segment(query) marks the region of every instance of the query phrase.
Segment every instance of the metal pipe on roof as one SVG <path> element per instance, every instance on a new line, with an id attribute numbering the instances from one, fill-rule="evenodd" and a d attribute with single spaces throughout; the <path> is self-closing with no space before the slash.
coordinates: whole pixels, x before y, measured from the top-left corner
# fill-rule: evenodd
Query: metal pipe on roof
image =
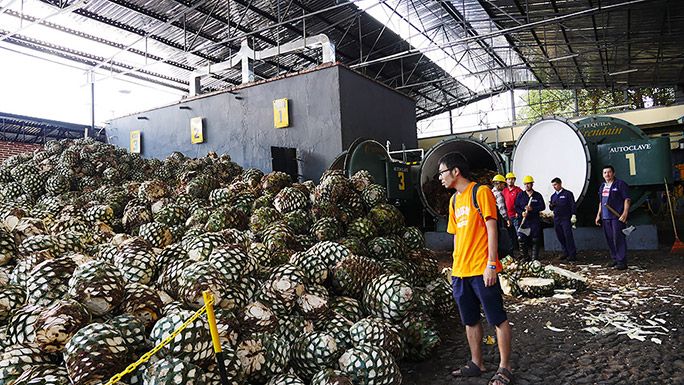
<path id="1" fill-rule="evenodd" d="M 335 47 L 327 35 L 321 34 L 314 36 L 295 40 L 276 47 L 255 51 L 249 45 L 247 40 L 244 40 L 241 45 L 241 49 L 227 60 L 220 63 L 214 64 L 199 68 L 191 73 L 189 78 L 190 90 L 190 96 L 194 96 L 201 93 L 201 84 L 200 79 L 205 76 L 226 71 L 234 67 L 239 63 L 241 64 L 242 84 L 254 81 L 253 62 L 256 60 L 264 60 L 284 54 L 298 51 L 310 48 L 320 48 L 322 51 L 322 58 L 324 63 L 335 63 Z"/>

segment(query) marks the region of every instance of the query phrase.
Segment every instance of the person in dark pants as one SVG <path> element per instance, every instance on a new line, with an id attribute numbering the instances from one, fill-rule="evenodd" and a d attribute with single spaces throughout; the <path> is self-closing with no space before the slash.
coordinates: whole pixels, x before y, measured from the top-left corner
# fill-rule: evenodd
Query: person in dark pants
<path id="1" fill-rule="evenodd" d="M 511 327 L 504 309 L 501 287 L 497 275 L 503 268 L 498 258 L 498 230 L 497 219 L 498 215 L 496 201 L 492 192 L 487 186 L 481 186 L 473 193 L 476 183 L 470 181 L 470 168 L 464 156 L 458 153 L 450 153 L 442 157 L 439 162 L 439 177 L 443 186 L 458 191 L 450 200 L 447 232 L 454 235 L 454 244 L 452 272 L 452 285 L 453 295 L 459 309 L 462 323 L 466 325 L 466 335 L 471 356 L 470 362 L 451 374 L 458 377 L 479 377 L 486 371 L 482 349 L 483 327 L 481 321 L 481 311 L 483 311 L 489 324 L 495 326 L 499 351 L 499 367 L 489 383 L 491 385 L 506 385 L 514 383 L 510 360 L 511 344 Z"/>
<path id="2" fill-rule="evenodd" d="M 631 202 L 629 195 L 629 188 L 626 182 L 616 178 L 614 168 L 610 165 L 605 165 L 602 172 L 604 180 L 600 187 L 599 192 L 600 202 L 596 218 L 596 225 L 604 227 L 603 228 L 610 252 L 611 257 L 611 261 L 607 263 L 606 267 L 614 267 L 619 270 L 627 270 L 626 239 L 626 235 L 621 231 L 625 229 Z M 619 216 L 614 215 L 607 207 L 608 205 L 617 212 Z"/>
<path id="3" fill-rule="evenodd" d="M 515 185 L 516 177 L 513 172 L 508 172 L 505 177 L 507 186 L 502 191 L 502 192 L 507 210 L 507 229 L 508 229 L 510 238 L 513 242 L 514 251 L 519 249 L 517 232 L 518 226 L 519 228 L 521 218 L 518 217 L 515 208 L 515 200 L 522 191 L 519 187 Z"/>
<path id="4" fill-rule="evenodd" d="M 518 215 L 521 219 L 521 226 L 517 229 L 518 241 L 520 247 L 523 260 L 530 260 L 530 247 L 532 251 L 532 260 L 538 260 L 540 252 L 542 227 L 539 213 L 547 207 L 541 194 L 533 190 L 534 179 L 530 175 L 523 177 L 523 183 L 526 191 L 517 195 L 515 202 L 515 209 Z M 529 229 L 529 233 L 528 231 L 522 229 Z M 522 222 L 524 218 L 524 225 Z"/>
<path id="5" fill-rule="evenodd" d="M 563 189 L 561 179 L 557 177 L 550 181 L 555 192 L 551 197 L 549 207 L 554 212 L 554 228 L 558 239 L 563 249 L 563 256 L 559 259 L 563 260 L 566 259 L 571 262 L 576 261 L 576 247 L 572 230 L 572 226 L 576 221 L 576 206 L 574 196 L 571 191 Z"/>

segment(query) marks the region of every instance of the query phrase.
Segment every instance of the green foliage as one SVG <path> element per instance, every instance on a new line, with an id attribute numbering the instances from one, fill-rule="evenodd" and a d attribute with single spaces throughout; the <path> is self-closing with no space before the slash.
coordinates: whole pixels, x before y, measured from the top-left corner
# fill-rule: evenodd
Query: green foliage
<path id="1" fill-rule="evenodd" d="M 577 90 L 577 105 L 580 116 L 602 114 L 618 111 L 622 109 L 635 109 L 656 106 L 667 106 L 674 103 L 674 88 L 637 88 L 624 91 L 620 90 L 600 89 L 585 89 Z M 531 123 L 542 117 L 549 116 L 560 116 L 567 117 L 576 116 L 575 107 L 575 94 L 574 90 L 554 89 L 545 89 L 543 90 L 530 90 L 525 97 L 527 105 L 519 110 L 518 118 L 519 122 Z"/>

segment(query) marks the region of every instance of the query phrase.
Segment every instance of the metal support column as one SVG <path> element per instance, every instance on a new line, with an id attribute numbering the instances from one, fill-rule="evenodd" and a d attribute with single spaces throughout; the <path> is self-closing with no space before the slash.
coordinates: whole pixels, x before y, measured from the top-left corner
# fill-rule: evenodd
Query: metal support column
<path id="1" fill-rule="evenodd" d="M 516 115 L 515 98 L 514 91 L 512 88 L 510 91 L 511 112 L 511 125 L 514 126 L 515 126 L 516 122 Z"/>
<path id="2" fill-rule="evenodd" d="M 90 85 L 91 97 L 91 125 L 90 129 L 94 132 L 95 132 L 95 100 L 94 79 L 94 75 L 93 71 L 90 71 L 88 76 Z M 86 127 L 84 131 L 84 137 L 89 137 L 89 131 L 87 127 Z"/>
<path id="3" fill-rule="evenodd" d="M 450 134 L 453 135 L 454 133 L 453 122 L 452 109 L 450 109 L 448 110 L 449 114 L 449 118 Z"/>

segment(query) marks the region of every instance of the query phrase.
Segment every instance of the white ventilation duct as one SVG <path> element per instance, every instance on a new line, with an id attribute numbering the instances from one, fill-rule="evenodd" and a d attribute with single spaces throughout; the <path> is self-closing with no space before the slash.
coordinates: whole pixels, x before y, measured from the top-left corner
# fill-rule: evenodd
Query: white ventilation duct
<path id="1" fill-rule="evenodd" d="M 242 79 L 243 84 L 254 81 L 254 75 L 251 62 L 255 60 L 264 60 L 284 54 L 309 49 L 321 48 L 324 63 L 331 63 L 335 62 L 335 49 L 334 45 L 327 36 L 322 34 L 311 37 L 299 39 L 279 46 L 258 51 L 254 51 L 248 44 L 246 40 L 242 42 L 240 50 L 225 61 L 199 68 L 190 75 L 190 96 L 194 96 L 200 94 L 201 88 L 201 78 L 203 77 L 222 73 L 240 64 L 241 65 Z"/>

